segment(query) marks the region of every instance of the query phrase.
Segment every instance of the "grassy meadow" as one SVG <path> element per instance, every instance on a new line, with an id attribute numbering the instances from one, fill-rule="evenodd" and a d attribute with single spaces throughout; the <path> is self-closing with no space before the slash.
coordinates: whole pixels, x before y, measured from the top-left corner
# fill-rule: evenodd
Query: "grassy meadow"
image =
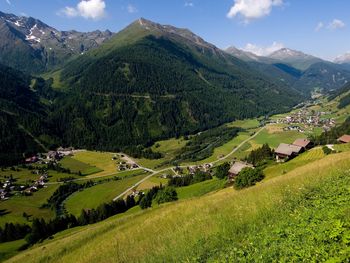
<path id="1" fill-rule="evenodd" d="M 69 156 L 66 157 L 60 161 L 60 164 L 65 168 L 70 169 L 71 172 L 75 173 L 79 173 L 79 172 L 84 176 L 93 174 L 104 171 L 103 170 L 94 166 L 90 166 L 89 164 L 82 162 Z"/>
<path id="2" fill-rule="evenodd" d="M 97 208 L 100 204 L 112 201 L 112 199 L 148 175 L 149 173 L 142 171 L 138 171 L 138 175 L 132 177 L 128 177 L 120 180 L 103 183 L 83 190 L 75 193 L 68 198 L 65 202 L 65 206 L 68 212 L 78 217 L 83 209 L 88 209 Z"/>
<path id="3" fill-rule="evenodd" d="M 29 223 L 26 218 L 22 217 L 24 212 L 28 214 L 29 216 L 37 218 L 44 218 L 47 220 L 55 217 L 55 211 L 48 209 L 42 209 L 41 207 L 46 201 L 53 193 L 58 187 L 57 183 L 56 185 L 50 185 L 46 188 L 43 188 L 29 196 L 16 195 L 11 197 L 9 200 L 3 201 L 0 202 L 0 210 L 2 211 L 3 215 L 0 216 L 0 226 L 3 226 L 6 222 L 19 223 Z"/>
<path id="4" fill-rule="evenodd" d="M 201 197 L 163 205 L 159 207 L 121 217 L 115 217 L 103 222 L 81 229 L 75 233 L 45 242 L 10 259 L 9 262 L 88 262 L 175 262 L 210 262 L 265 261 L 319 261 L 325 259 L 336 259 L 340 262 L 349 255 L 348 244 L 349 227 L 346 220 L 350 210 L 350 196 L 348 190 L 350 186 L 350 152 L 330 155 L 302 166 L 250 188 L 239 191 L 229 188 Z M 43 245 L 50 254 L 42 253 Z"/>
<path id="5" fill-rule="evenodd" d="M 118 173 L 117 168 L 117 164 L 120 160 L 117 158 L 116 160 L 112 160 L 112 158 L 117 155 L 113 153 L 104 152 L 86 151 L 82 151 L 74 154 L 71 158 L 90 167 L 101 170 L 98 172 L 94 173 L 87 176 L 89 178 L 104 176 L 114 174 Z M 76 164 L 72 160 L 73 166 L 66 168 L 75 169 L 76 169 Z"/>

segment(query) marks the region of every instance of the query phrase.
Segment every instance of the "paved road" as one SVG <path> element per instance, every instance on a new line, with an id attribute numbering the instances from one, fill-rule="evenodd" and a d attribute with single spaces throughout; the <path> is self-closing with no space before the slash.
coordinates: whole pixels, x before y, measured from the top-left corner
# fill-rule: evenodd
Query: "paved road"
<path id="1" fill-rule="evenodd" d="M 139 168 L 131 170 L 144 170 L 149 172 L 152 173 L 130 187 L 122 193 L 117 196 L 113 199 L 114 201 L 118 199 L 123 197 L 126 194 L 150 178 L 155 175 L 175 168 L 176 167 L 171 167 L 165 168 L 161 170 L 153 170 L 149 168 L 145 167 L 143 167 L 139 165 Z M 264 130 L 266 126 L 260 128 L 256 133 L 242 142 L 229 153 L 223 157 L 211 163 L 213 165 L 219 162 L 228 158 L 241 148 L 244 144 L 256 137 L 262 130 Z M 71 182 L 78 181 L 90 180 L 94 179 L 98 179 L 115 175 L 115 177 L 119 175 L 115 173 L 112 174 L 110 174 L 93 178 L 93 177 L 88 178 L 88 177 L 71 180 Z M 125 159 L 131 162 L 137 163 L 133 160 L 133 159 L 128 156 L 124 154 L 123 153 Z M 62 184 L 65 182 L 50 182 L 52 183 L 47 183 L 47 185 Z M 179 166 L 177 167 L 184 168 L 188 167 L 188 165 L 187 165 L 185 166 Z"/>
<path id="2" fill-rule="evenodd" d="M 229 157 L 237 151 L 246 143 L 256 137 L 260 132 L 266 128 L 266 126 L 265 126 L 261 128 L 255 133 L 253 135 L 242 142 L 229 153 L 225 156 L 211 163 L 213 164 L 217 163 L 223 160 L 228 158 Z"/>
<path id="3" fill-rule="evenodd" d="M 140 168 L 145 170 L 151 172 L 151 174 L 147 176 L 132 186 L 130 187 L 122 193 L 117 196 L 112 200 L 115 201 L 120 198 L 121 198 L 126 194 L 131 191 L 143 182 L 147 180 L 153 176 L 160 173 L 164 172 L 171 169 L 173 169 L 176 167 L 171 167 L 156 171 L 148 168 L 142 167 L 140 165 Z M 266 126 L 260 128 L 256 133 L 242 142 L 229 153 L 225 156 L 211 163 L 213 165 L 223 160 L 228 158 L 241 148 L 244 144 L 256 137 L 261 131 L 265 129 Z M 186 166 L 178 166 L 182 168 L 188 167 Z"/>

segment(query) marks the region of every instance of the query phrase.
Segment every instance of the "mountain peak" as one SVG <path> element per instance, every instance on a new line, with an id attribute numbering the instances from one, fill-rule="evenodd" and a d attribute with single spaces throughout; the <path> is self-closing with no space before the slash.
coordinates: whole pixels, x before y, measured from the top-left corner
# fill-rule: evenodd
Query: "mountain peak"
<path id="1" fill-rule="evenodd" d="M 175 27 L 171 25 L 164 25 L 148 20 L 144 18 L 140 18 L 134 22 L 130 25 L 131 27 L 136 26 L 138 26 L 145 30 L 149 31 L 152 35 L 153 34 L 160 36 L 164 35 L 174 37 L 180 37 L 197 45 L 198 45 L 212 49 L 217 49 L 215 46 L 207 42 L 197 35 L 188 29 L 186 28 L 181 28 Z"/>
<path id="2" fill-rule="evenodd" d="M 339 56 L 334 59 L 334 63 L 341 64 L 349 64 L 350 62 L 350 52 L 348 52 L 344 54 Z"/>
<path id="3" fill-rule="evenodd" d="M 310 55 L 308 55 L 300 51 L 295 50 L 288 48 L 283 48 L 276 51 L 275 51 L 269 55 L 269 57 L 279 59 L 294 57 L 313 57 Z"/>

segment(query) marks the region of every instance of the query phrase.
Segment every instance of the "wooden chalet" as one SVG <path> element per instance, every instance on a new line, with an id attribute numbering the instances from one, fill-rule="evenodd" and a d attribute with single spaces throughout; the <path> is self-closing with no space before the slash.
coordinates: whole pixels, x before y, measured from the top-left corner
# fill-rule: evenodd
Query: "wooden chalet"
<path id="1" fill-rule="evenodd" d="M 342 136 L 336 140 L 339 142 L 342 143 L 350 143 L 350 135 L 344 135 Z"/>
<path id="2" fill-rule="evenodd" d="M 312 148 L 312 146 L 313 146 L 311 141 L 306 139 L 296 139 L 293 143 L 293 145 L 297 146 L 302 147 L 303 150 L 306 150 Z"/>
<path id="3" fill-rule="evenodd" d="M 301 146 L 297 146 L 297 145 L 281 143 L 275 151 L 277 161 L 284 161 L 293 158 L 303 151 L 303 149 Z"/>
<path id="4" fill-rule="evenodd" d="M 233 179 L 235 177 L 245 168 L 254 168 L 254 166 L 250 164 L 244 162 L 236 161 L 231 167 L 229 170 L 229 179 Z"/>

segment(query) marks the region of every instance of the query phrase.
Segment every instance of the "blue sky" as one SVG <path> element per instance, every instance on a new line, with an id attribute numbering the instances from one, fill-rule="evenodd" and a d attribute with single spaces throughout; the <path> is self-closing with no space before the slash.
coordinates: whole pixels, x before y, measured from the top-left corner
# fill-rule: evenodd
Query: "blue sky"
<path id="1" fill-rule="evenodd" d="M 346 0 L 0 0 L 0 11 L 35 17 L 60 30 L 66 30 L 75 29 L 81 31 L 103 30 L 108 29 L 115 32 L 120 30 L 136 19 L 142 17 L 164 24 L 170 24 L 175 26 L 188 28 L 208 41 L 222 48 L 232 45 L 264 55 L 280 47 L 287 47 L 327 59 L 332 59 L 337 56 L 350 51 L 350 17 L 348 13 L 350 9 L 350 1 Z"/>

